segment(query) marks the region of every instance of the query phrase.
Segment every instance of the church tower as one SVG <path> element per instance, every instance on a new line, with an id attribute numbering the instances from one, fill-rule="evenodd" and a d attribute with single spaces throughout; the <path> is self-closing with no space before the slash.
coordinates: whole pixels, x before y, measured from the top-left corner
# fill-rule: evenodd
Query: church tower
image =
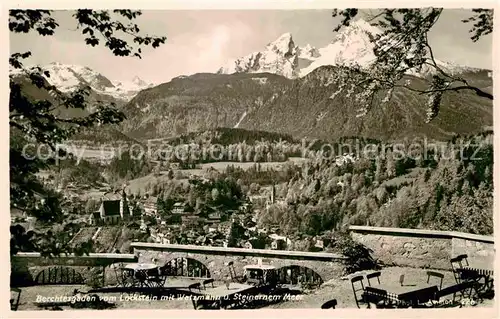
<path id="1" fill-rule="evenodd" d="M 276 203 L 275 202 L 276 190 L 274 183 L 271 189 L 270 202 L 272 204 Z"/>
<path id="2" fill-rule="evenodd" d="M 120 201 L 120 214 L 122 218 L 122 219 L 129 216 L 127 215 L 130 215 L 130 213 L 127 201 L 127 197 L 125 191 L 125 189 L 123 189 L 122 192 L 122 197 Z"/>

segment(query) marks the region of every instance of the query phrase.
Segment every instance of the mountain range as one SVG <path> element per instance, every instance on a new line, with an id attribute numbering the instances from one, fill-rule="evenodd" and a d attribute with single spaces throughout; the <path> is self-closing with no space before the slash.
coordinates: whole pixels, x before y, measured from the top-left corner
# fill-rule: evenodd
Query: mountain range
<path id="1" fill-rule="evenodd" d="M 222 74 L 243 73 L 262 73 L 266 72 L 278 74 L 290 78 L 297 78 L 305 76 L 319 67 L 328 65 L 341 66 L 350 66 L 357 64 L 362 68 L 370 66 L 376 58 L 373 52 L 374 45 L 370 40 L 369 35 L 379 35 L 383 31 L 360 19 L 343 28 L 327 46 L 318 49 L 308 44 L 301 46 L 296 45 L 291 33 L 286 33 L 267 45 L 263 50 L 251 53 L 245 56 L 230 60 L 224 65 L 219 68 L 217 72 Z M 436 60 L 439 67 L 451 74 L 457 74 L 465 72 L 479 72 L 481 69 L 458 65 L 452 63 Z M 409 74 L 421 77 L 425 77 L 435 72 L 434 68 L 430 67 L 424 68 L 418 72 L 411 70 Z"/>
<path id="2" fill-rule="evenodd" d="M 140 91 L 153 85 L 154 84 L 148 83 L 136 76 L 130 81 L 113 81 L 100 73 L 85 66 L 65 64 L 54 62 L 49 64 L 41 66 L 43 70 L 49 72 L 49 77 L 45 76 L 45 78 L 50 84 L 55 86 L 62 92 L 70 92 L 83 86 L 89 86 L 94 94 L 101 96 L 106 96 L 117 100 L 121 104 L 128 101 L 132 98 Z M 12 73 L 19 73 L 17 70 Z"/>
<path id="3" fill-rule="evenodd" d="M 451 92 L 445 95 L 439 117 L 426 125 L 426 96 L 402 88 L 395 90 L 393 97 L 388 103 L 380 103 L 385 96 L 378 96 L 374 108 L 363 117 L 356 117 L 356 110 L 360 107 L 353 98 L 343 94 L 336 94 L 339 84 L 332 80 L 332 75 L 339 70 L 337 66 L 321 66 L 302 78 L 292 79 L 270 73 L 198 74 L 172 81 L 140 92 L 123 109 L 128 119 L 122 126 L 122 131 L 137 139 L 169 137 L 189 132 L 209 130 L 218 127 L 229 127 L 289 134 L 296 138 L 334 140 L 342 136 L 360 136 L 388 140 L 418 137 L 427 137 L 437 139 L 447 139 L 456 133 L 466 134 L 482 131 L 484 127 L 492 125 L 492 103 L 469 92 Z M 487 71 L 462 74 L 470 82 L 485 86 L 492 85 L 487 80 Z M 406 78 L 416 87 L 425 87 L 422 79 L 410 75 Z"/>
<path id="4" fill-rule="evenodd" d="M 368 34 L 381 31 L 360 20 L 341 30 L 327 47 L 317 49 L 311 45 L 297 46 L 290 33 L 285 33 L 260 51 L 229 61 L 214 74 L 204 73 L 177 77 L 166 83 L 155 85 L 148 84 L 137 77 L 126 83 L 113 82 L 101 74 L 86 67 L 54 63 L 45 67 L 52 73 L 47 80 L 64 92 L 68 92 L 82 85 L 89 85 L 93 92 L 93 98 L 115 101 L 128 118 L 109 137 L 119 139 L 121 134 L 130 138 L 140 140 L 171 137 L 189 132 L 209 130 L 220 127 L 276 132 L 290 135 L 296 138 L 331 140 L 344 136 L 361 136 L 386 140 L 418 137 L 427 137 L 435 139 L 446 139 L 457 133 L 465 134 L 478 132 L 493 124 L 492 102 L 478 97 L 471 92 L 462 91 L 445 94 L 439 116 L 429 124 L 425 124 L 426 112 L 426 96 L 404 89 L 395 90 L 392 101 L 382 104 L 383 96 L 378 97 L 374 108 L 364 117 L 356 118 L 356 111 L 359 107 L 351 96 L 337 94 L 339 85 L 332 80 L 339 68 L 357 63 L 363 67 L 369 66 L 374 59 Z M 458 74 L 471 83 L 487 91 L 492 91 L 491 71 L 437 61 L 447 72 Z M 423 78 L 433 73 L 431 68 L 418 72 L 409 72 L 406 79 L 415 87 L 423 87 Z M 99 132 L 87 131 L 84 138 L 91 141 L 93 136 L 98 137 Z"/>

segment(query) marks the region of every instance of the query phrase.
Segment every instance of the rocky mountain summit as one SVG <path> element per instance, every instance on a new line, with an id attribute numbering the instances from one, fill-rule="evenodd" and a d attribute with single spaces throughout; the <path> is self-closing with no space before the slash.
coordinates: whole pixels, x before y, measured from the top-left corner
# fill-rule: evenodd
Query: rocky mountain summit
<path id="1" fill-rule="evenodd" d="M 322 66 L 352 66 L 356 64 L 364 68 L 369 66 L 376 60 L 373 51 L 374 45 L 371 41 L 369 35 L 375 35 L 382 34 L 381 30 L 360 19 L 343 28 L 327 46 L 321 48 L 317 48 L 309 44 L 302 46 L 296 44 L 291 33 L 286 33 L 267 45 L 262 51 L 254 52 L 242 57 L 228 61 L 225 65 L 219 68 L 218 73 L 224 74 L 241 73 L 272 73 L 291 78 L 303 77 Z M 437 60 L 437 64 L 445 71 L 451 74 L 458 74 L 466 72 L 480 72 L 481 69 L 474 68 Z M 409 74 L 420 77 L 425 77 L 435 72 L 435 68 L 427 67 L 418 72 L 411 70 Z"/>

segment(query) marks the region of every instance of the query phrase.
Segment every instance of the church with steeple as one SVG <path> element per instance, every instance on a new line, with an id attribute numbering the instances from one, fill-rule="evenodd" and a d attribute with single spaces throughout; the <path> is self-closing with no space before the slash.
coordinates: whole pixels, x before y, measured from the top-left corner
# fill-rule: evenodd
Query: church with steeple
<path id="1" fill-rule="evenodd" d="M 127 196 L 124 189 L 123 189 L 120 195 L 118 191 L 111 193 L 107 193 L 102 196 L 100 205 L 99 210 L 91 214 L 89 218 L 89 223 L 93 225 L 110 225 L 117 224 L 121 221 L 125 221 L 134 219 L 133 212 L 129 207 Z"/>

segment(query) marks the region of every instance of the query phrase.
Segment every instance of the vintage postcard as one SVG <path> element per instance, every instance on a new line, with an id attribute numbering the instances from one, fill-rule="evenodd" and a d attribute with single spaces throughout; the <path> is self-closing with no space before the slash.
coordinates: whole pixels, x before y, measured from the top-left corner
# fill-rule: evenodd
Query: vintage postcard
<path id="1" fill-rule="evenodd" d="M 41 315 L 95 310 L 116 311 L 143 310 L 267 310 L 308 309 L 331 314 L 346 309 L 362 312 L 417 309 L 481 310 L 494 308 L 493 121 L 493 6 L 461 8 L 426 7 L 416 8 L 355 7 L 349 8 L 276 8 L 242 8 L 124 9 L 119 5 L 114 9 L 64 9 L 11 8 L 7 10 L 9 31 L 10 229 L 10 308 L 13 313 L 35 311 Z"/>

